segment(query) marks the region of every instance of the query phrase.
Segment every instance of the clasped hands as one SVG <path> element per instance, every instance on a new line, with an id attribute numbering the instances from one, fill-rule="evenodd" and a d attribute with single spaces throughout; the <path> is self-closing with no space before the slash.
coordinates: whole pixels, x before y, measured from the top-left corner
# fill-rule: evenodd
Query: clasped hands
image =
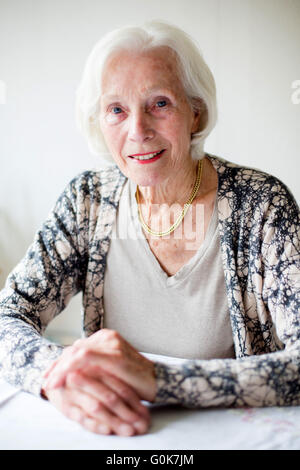
<path id="1" fill-rule="evenodd" d="M 75 341 L 73 345 L 65 348 L 61 356 L 45 371 L 42 392 L 56 408 L 69 418 L 78 422 L 85 428 L 90 431 L 101 434 L 113 434 L 128 436 L 145 433 L 150 425 L 150 414 L 148 408 L 140 400 L 154 401 L 156 393 L 156 385 L 154 369 L 154 363 L 143 356 L 135 349 L 116 331 L 107 329 L 102 329 L 89 337 Z"/>

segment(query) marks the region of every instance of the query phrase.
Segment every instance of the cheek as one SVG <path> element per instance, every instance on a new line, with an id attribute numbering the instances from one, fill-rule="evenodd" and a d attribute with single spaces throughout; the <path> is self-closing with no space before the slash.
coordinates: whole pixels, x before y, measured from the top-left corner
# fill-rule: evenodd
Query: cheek
<path id="1" fill-rule="evenodd" d="M 106 125 L 105 123 L 103 124 L 100 123 L 100 128 L 105 141 L 107 146 L 111 149 L 117 149 L 120 145 L 120 131 L 113 126 Z"/>
<path id="2" fill-rule="evenodd" d="M 191 135 L 190 131 L 187 126 L 187 121 L 184 119 L 174 119 L 168 123 L 168 124 L 165 128 L 165 135 L 168 136 L 168 140 L 171 141 L 173 146 L 176 147 L 189 146 L 191 139 Z"/>

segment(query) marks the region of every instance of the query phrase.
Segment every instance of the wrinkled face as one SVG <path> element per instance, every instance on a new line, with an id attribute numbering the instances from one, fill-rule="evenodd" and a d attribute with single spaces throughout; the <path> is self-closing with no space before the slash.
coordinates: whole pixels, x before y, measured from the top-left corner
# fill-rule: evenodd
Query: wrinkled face
<path id="1" fill-rule="evenodd" d="M 187 99 L 181 82 L 178 75 L 176 61 L 171 51 L 164 46 L 141 54 L 124 51 L 120 52 L 109 59 L 103 72 L 102 81 L 102 92 L 100 104 L 100 126 L 107 146 L 113 158 L 123 174 L 142 186 L 152 186 L 160 183 L 190 165 L 191 160 L 190 153 L 191 134 L 198 129 L 198 118 Z"/>

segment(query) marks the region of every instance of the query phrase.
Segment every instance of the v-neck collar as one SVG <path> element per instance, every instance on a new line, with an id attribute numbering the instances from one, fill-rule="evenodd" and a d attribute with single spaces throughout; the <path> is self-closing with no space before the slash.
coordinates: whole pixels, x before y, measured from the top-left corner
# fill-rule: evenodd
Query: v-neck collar
<path id="1" fill-rule="evenodd" d="M 205 254 L 217 234 L 218 223 L 217 194 L 215 199 L 213 212 L 203 242 L 194 255 L 173 275 L 169 276 L 161 266 L 151 249 L 139 221 L 137 202 L 135 197 L 137 186 L 132 180 L 128 180 L 130 211 L 130 215 L 132 218 L 133 226 L 135 227 L 137 238 L 140 242 L 148 258 L 152 260 L 152 265 L 156 272 L 158 277 L 164 286 L 170 287 L 175 286 L 179 283 L 184 281 Z"/>

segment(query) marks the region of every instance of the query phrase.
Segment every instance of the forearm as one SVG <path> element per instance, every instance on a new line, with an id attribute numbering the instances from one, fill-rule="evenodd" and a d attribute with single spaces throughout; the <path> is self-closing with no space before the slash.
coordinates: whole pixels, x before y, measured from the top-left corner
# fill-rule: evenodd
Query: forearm
<path id="1" fill-rule="evenodd" d="M 43 379 L 42 374 L 45 370 L 63 351 L 63 347 L 53 343 L 42 337 L 35 328 L 24 321 L 7 314 L 2 313 L 0 317 L 0 375 L 11 384 L 23 390 L 39 396 Z"/>
<path id="2" fill-rule="evenodd" d="M 155 370 L 157 386 L 156 404 L 180 404 L 186 407 L 196 408 L 209 407 L 236 407 L 247 406 L 256 407 L 300 405 L 300 388 L 299 384 L 300 372 L 300 350 L 295 348 L 289 350 L 281 351 L 264 355 L 247 357 L 239 359 L 221 359 L 200 361 L 189 361 L 185 364 L 178 366 L 170 366 L 159 363 L 155 363 Z"/>

